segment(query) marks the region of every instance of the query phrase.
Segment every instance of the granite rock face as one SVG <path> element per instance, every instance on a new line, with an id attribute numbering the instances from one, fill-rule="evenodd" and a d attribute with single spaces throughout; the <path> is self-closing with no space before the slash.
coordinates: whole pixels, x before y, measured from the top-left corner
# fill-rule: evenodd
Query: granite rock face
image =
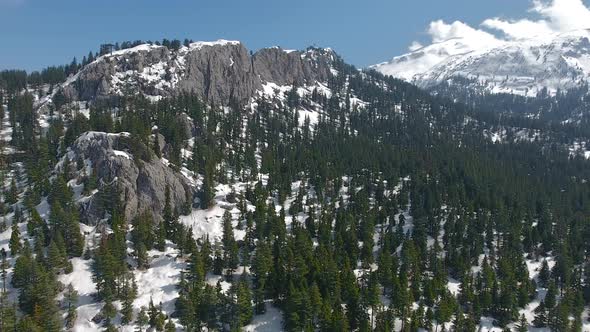
<path id="1" fill-rule="evenodd" d="M 205 101 L 218 104 L 226 104 L 231 101 L 242 101 L 248 99 L 255 91 L 261 87 L 260 81 L 255 79 L 251 60 L 248 51 L 241 43 L 228 43 L 223 45 L 206 46 L 189 50 L 185 58 L 185 69 L 175 88 L 177 92 L 195 92 Z"/>
<path id="2" fill-rule="evenodd" d="M 263 82 L 272 82 L 281 85 L 289 85 L 293 84 L 300 85 L 311 83 L 315 81 L 324 82 L 330 77 L 331 71 L 331 66 L 334 59 L 334 55 L 330 50 L 316 49 L 311 49 L 307 52 L 293 51 L 285 51 L 277 47 L 263 49 L 253 55 L 254 70 Z"/>
<path id="3" fill-rule="evenodd" d="M 74 77 L 64 84 L 63 89 L 65 95 L 71 100 L 79 100 L 90 101 L 125 94 L 142 93 L 147 96 L 164 97 L 182 93 L 195 93 L 204 101 L 219 105 L 226 105 L 233 102 L 241 103 L 246 102 L 260 90 L 263 84 L 270 82 L 280 85 L 303 84 L 317 82 L 326 82 L 331 74 L 332 63 L 338 55 L 328 49 L 309 49 L 305 51 L 286 51 L 276 47 L 263 49 L 252 55 L 242 43 L 227 41 L 193 43 L 176 50 L 171 50 L 163 46 L 145 44 L 129 49 L 114 52 L 101 57 L 85 67 Z"/>
<path id="4" fill-rule="evenodd" d="M 193 192 L 183 175 L 164 164 L 164 162 L 153 155 L 147 161 L 141 158 L 148 149 L 131 141 L 126 133 L 112 134 L 101 132 L 88 132 L 83 134 L 76 140 L 68 154 L 70 159 L 81 158 L 91 165 L 98 181 L 98 187 L 110 185 L 116 185 L 123 205 L 126 220 L 130 221 L 139 214 L 147 211 L 151 212 L 156 221 L 160 221 L 164 207 L 166 187 L 170 189 L 170 201 L 174 210 L 180 212 L 184 205 L 192 200 Z M 101 200 L 106 199 L 97 193 L 81 203 L 81 216 L 84 221 L 93 225 L 105 217 L 105 211 Z"/>

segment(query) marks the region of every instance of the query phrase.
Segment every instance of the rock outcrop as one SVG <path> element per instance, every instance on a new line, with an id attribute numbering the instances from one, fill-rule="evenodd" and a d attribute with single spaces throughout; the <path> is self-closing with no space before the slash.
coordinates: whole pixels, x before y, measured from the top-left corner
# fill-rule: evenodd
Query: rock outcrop
<path id="1" fill-rule="evenodd" d="M 170 201 L 173 209 L 180 212 L 183 207 L 192 200 L 193 192 L 183 175 L 164 164 L 160 159 L 153 155 L 149 159 L 150 153 L 147 147 L 130 139 L 126 133 L 114 134 L 99 132 L 88 132 L 83 134 L 76 140 L 68 154 L 69 159 L 81 158 L 91 165 L 98 181 L 99 187 L 111 185 L 117 186 L 121 201 L 124 205 L 124 212 L 126 219 L 130 221 L 139 214 L 146 211 L 152 212 L 156 221 L 160 219 L 164 208 L 166 187 L 170 189 Z M 105 217 L 103 197 L 98 193 L 83 201 L 81 208 L 81 218 L 89 224 L 93 224 Z"/>
<path id="2" fill-rule="evenodd" d="M 272 82 L 279 85 L 289 85 L 291 84 L 302 85 L 315 82 L 326 82 L 331 74 L 332 63 L 334 60 L 334 54 L 330 50 L 318 49 L 310 49 L 306 52 L 294 51 L 286 51 L 276 47 L 259 50 L 253 57 L 254 70 L 263 82 Z"/>
<path id="3" fill-rule="evenodd" d="M 205 101 L 216 104 L 226 105 L 232 102 L 246 102 L 259 91 L 264 83 L 271 82 L 279 85 L 302 84 L 317 82 L 326 82 L 332 72 L 332 64 L 338 55 L 328 49 L 309 49 L 305 51 L 286 51 L 277 47 L 264 49 L 252 54 L 241 43 L 221 40 L 216 42 L 197 42 L 173 51 L 163 46 L 145 44 L 129 49 L 117 51 L 103 56 L 83 68 L 77 75 L 66 82 L 63 87 L 64 94 L 71 100 L 80 100 L 91 101 L 129 93 L 142 93 L 148 96 L 169 96 L 184 92 L 195 93 Z"/>

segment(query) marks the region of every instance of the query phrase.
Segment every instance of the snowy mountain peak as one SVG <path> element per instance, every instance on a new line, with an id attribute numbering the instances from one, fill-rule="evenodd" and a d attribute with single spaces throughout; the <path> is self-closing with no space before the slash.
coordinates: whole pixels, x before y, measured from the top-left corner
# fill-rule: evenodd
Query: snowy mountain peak
<path id="1" fill-rule="evenodd" d="M 489 42 L 476 43 L 465 38 L 452 38 L 413 50 L 409 53 L 395 57 L 391 61 L 378 64 L 370 67 L 380 72 L 412 82 L 424 88 L 429 88 L 456 77 L 464 77 L 477 80 L 491 93 L 513 93 L 523 95 L 534 95 L 545 87 L 551 93 L 576 87 L 586 83 L 590 76 L 590 32 L 584 29 L 561 33 L 548 34 L 526 39 L 502 40 L 493 39 Z"/>
<path id="2" fill-rule="evenodd" d="M 239 45 L 242 43 L 239 41 L 233 41 L 221 39 L 220 39 L 216 41 L 201 41 L 190 43 L 189 48 L 192 49 L 199 49 L 203 47 L 210 46 L 210 47 L 217 46 L 235 45 Z"/>

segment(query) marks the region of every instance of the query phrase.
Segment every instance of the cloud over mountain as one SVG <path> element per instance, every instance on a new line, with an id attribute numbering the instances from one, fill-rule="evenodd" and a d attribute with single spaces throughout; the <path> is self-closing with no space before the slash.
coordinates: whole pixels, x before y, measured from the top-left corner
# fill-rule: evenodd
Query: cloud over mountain
<path id="1" fill-rule="evenodd" d="M 526 17 L 518 19 L 490 18 L 483 21 L 479 26 L 475 27 L 460 21 L 449 23 L 439 20 L 431 22 L 427 31 L 431 41 L 423 45 L 415 41 L 409 48 L 410 52 L 370 67 L 384 74 L 404 79 L 426 88 L 431 87 L 455 77 L 462 77 L 476 80 L 478 86 L 483 86 L 489 91 L 533 95 L 545 89 L 551 93 L 561 90 L 567 90 L 590 82 L 590 10 L 582 0 L 554 0 L 540 1 L 533 1 Z"/>
<path id="2" fill-rule="evenodd" d="M 508 19 L 497 17 L 487 19 L 482 22 L 479 27 L 472 27 L 465 23 L 458 21 L 450 23 L 439 20 L 432 22 L 427 31 L 432 43 L 436 43 L 455 38 L 461 38 L 469 46 L 474 49 L 479 48 L 481 44 L 496 44 L 505 41 L 523 39 L 545 35 L 566 32 L 574 30 L 590 28 L 590 9 L 580 0 L 556 0 L 546 1 L 534 0 L 529 11 L 531 18 Z"/>

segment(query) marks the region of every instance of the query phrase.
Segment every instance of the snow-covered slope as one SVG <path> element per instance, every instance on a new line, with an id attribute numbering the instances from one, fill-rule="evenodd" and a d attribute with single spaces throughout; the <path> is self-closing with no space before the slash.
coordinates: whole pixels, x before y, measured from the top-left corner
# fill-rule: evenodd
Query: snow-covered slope
<path id="1" fill-rule="evenodd" d="M 412 82 L 422 87 L 428 88 L 455 77 L 464 77 L 477 80 L 490 91 L 496 93 L 503 92 L 524 95 L 534 95 L 545 87 L 551 93 L 576 87 L 586 83 L 590 76 L 590 30 L 576 30 L 570 32 L 545 35 L 523 40 L 502 41 L 495 39 L 478 43 L 462 38 L 450 39 L 417 49 L 407 54 L 395 57 L 390 61 L 375 65 L 370 67 L 380 72 Z"/>

